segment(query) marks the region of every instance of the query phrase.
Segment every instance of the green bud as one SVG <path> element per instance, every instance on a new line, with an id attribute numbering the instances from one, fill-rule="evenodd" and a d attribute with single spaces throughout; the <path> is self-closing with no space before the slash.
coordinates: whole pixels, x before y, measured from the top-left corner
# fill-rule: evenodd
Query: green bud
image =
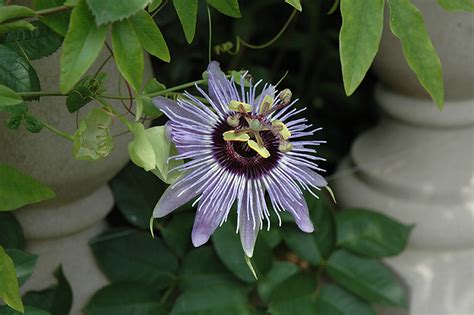
<path id="1" fill-rule="evenodd" d="M 263 128 L 263 126 L 261 122 L 257 119 L 246 118 L 246 120 L 248 124 L 250 129 L 254 131 L 261 131 Z"/>
<path id="2" fill-rule="evenodd" d="M 240 123 L 240 117 L 239 115 L 235 115 L 233 116 L 228 116 L 226 120 L 229 126 L 233 127 L 237 127 Z"/>

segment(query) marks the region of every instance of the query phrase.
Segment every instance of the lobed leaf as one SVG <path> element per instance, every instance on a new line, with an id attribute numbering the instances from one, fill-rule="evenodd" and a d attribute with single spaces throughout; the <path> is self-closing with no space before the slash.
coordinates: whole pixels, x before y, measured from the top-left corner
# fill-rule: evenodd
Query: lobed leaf
<path id="1" fill-rule="evenodd" d="M 125 19 L 131 16 L 141 10 L 145 8 L 152 0 L 129 0 L 125 1 L 107 0 L 87 0 L 87 3 L 93 14 L 98 26 L 106 23 L 118 21 Z"/>
<path id="2" fill-rule="evenodd" d="M 0 9 L 0 23 L 3 23 L 10 20 L 15 19 L 30 17 L 36 16 L 36 12 L 27 7 L 15 5 L 7 5 L 9 6 L 5 6 Z"/>
<path id="3" fill-rule="evenodd" d="M 11 258 L 7 254 L 4 250 L 0 244 L 0 298 L 9 306 L 14 309 L 23 313 L 24 312 L 24 308 L 19 291 L 19 287 L 16 275 L 14 264 Z"/>
<path id="4" fill-rule="evenodd" d="M 207 3 L 221 13 L 235 18 L 240 18 L 241 16 L 238 0 L 207 0 Z"/>
<path id="5" fill-rule="evenodd" d="M 186 39 L 189 44 L 193 41 L 195 35 L 197 18 L 198 0 L 173 0 L 173 3 L 184 32 Z"/>
<path id="6" fill-rule="evenodd" d="M 0 83 L 16 92 L 21 92 L 40 91 L 40 82 L 35 70 L 34 70 L 29 61 L 16 51 L 4 45 L 0 45 Z M 0 88 L 0 93 L 6 93 L 4 88 Z"/>
<path id="7" fill-rule="evenodd" d="M 13 106 L 20 104 L 23 102 L 22 98 L 14 91 L 9 88 L 5 86 L 0 84 L 0 107 Z"/>
<path id="8" fill-rule="evenodd" d="M 359 298 L 340 288 L 334 285 L 328 285 L 323 287 L 322 286 L 316 301 L 316 307 L 318 314 L 347 315 L 376 315 L 370 305 Z"/>
<path id="9" fill-rule="evenodd" d="M 28 253 L 21 250 L 15 249 L 6 249 L 6 253 L 10 256 L 15 266 L 16 275 L 18 280 L 19 286 L 22 286 L 29 278 L 33 273 L 38 257 L 37 255 Z"/>
<path id="10" fill-rule="evenodd" d="M 461 11 L 474 12 L 474 0 L 437 0 L 439 5 L 444 9 L 448 11 Z"/>
<path id="11" fill-rule="evenodd" d="M 286 4 L 287 3 L 296 9 L 301 12 L 302 11 L 301 0 L 285 0 Z"/>
<path id="12" fill-rule="evenodd" d="M 6 248 L 15 248 L 20 249 L 24 248 L 25 244 L 25 239 L 21 225 L 13 214 L 8 212 L 0 212 L 0 245 Z"/>
<path id="13" fill-rule="evenodd" d="M 47 15 L 40 17 L 40 21 L 45 24 L 54 31 L 64 37 L 67 33 L 70 22 L 70 18 L 71 14 L 69 11 L 62 11 L 64 12 L 59 12 Z M 42 10 L 57 7 L 65 4 L 65 0 L 32 0 L 34 10 Z"/>

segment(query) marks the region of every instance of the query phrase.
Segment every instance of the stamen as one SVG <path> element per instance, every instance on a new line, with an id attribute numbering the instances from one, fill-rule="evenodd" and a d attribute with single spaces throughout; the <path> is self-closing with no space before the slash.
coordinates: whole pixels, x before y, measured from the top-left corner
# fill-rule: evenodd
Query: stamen
<path id="1" fill-rule="evenodd" d="M 291 135 L 291 133 L 288 128 L 282 121 L 276 119 L 272 121 L 272 126 L 277 130 L 284 140 L 287 140 Z"/>
<path id="2" fill-rule="evenodd" d="M 270 110 L 273 105 L 274 100 L 270 95 L 266 95 L 263 100 L 260 106 L 259 113 L 262 114 L 263 114 Z"/>
<path id="3" fill-rule="evenodd" d="M 230 109 L 234 111 L 246 113 L 247 112 L 251 112 L 252 110 L 252 106 L 249 104 L 242 102 L 234 100 L 231 100 L 228 105 L 229 109 Z"/>
<path id="4" fill-rule="evenodd" d="M 246 142 L 250 140 L 250 138 L 248 134 L 243 132 L 236 132 L 235 130 L 231 130 L 223 133 L 223 137 L 225 141 L 237 141 Z"/>
<path id="5" fill-rule="evenodd" d="M 268 152 L 267 148 L 262 145 L 259 144 L 253 140 L 248 140 L 247 143 L 249 147 L 255 151 L 261 156 L 264 158 L 268 158 L 270 155 L 269 150 Z"/>

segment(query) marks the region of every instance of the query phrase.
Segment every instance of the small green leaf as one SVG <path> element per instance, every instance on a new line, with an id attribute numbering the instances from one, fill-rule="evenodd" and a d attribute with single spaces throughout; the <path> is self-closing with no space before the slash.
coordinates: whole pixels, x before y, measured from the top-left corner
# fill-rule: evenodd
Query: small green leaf
<path id="1" fill-rule="evenodd" d="M 159 302 L 160 297 L 156 295 L 153 287 L 148 287 L 138 283 L 114 283 L 102 288 L 96 292 L 85 307 L 84 310 L 87 315 L 128 315 L 132 314 L 155 315 L 163 315 L 167 314 Z"/>
<path id="2" fill-rule="evenodd" d="M 208 4 L 213 7 L 221 13 L 235 18 L 240 18 L 241 16 L 238 0 L 207 0 Z"/>
<path id="3" fill-rule="evenodd" d="M 21 225 L 13 214 L 9 212 L 0 212 L 0 245 L 6 248 L 14 248 L 23 249 L 25 245 L 25 239 Z"/>
<path id="4" fill-rule="evenodd" d="M 190 211 L 186 211 L 175 213 L 173 216 L 160 230 L 163 240 L 168 246 L 170 248 L 175 252 L 178 257 L 183 257 L 186 253 L 191 243 L 191 237 L 190 237 L 194 220 L 194 213 Z"/>
<path id="5" fill-rule="evenodd" d="M 24 20 L 18 20 L 20 21 L 9 22 L 11 23 L 0 24 L 0 34 L 5 33 L 17 31 L 31 31 L 35 30 L 35 26 L 32 24 Z"/>
<path id="6" fill-rule="evenodd" d="M 107 0 L 86 0 L 95 17 L 96 22 L 99 25 L 111 22 L 119 21 L 129 17 L 141 10 L 145 8 L 152 0 L 129 0 L 125 1 Z"/>
<path id="7" fill-rule="evenodd" d="M 170 184 L 175 182 L 181 175 L 181 172 L 177 171 L 169 172 L 170 170 L 183 164 L 182 160 L 168 160 L 169 158 L 178 154 L 177 150 L 166 134 L 166 130 L 165 126 L 158 126 L 147 129 L 145 132 L 149 142 L 151 143 L 154 151 L 155 161 L 155 166 L 152 170 L 153 173 L 166 183 Z"/>
<path id="8" fill-rule="evenodd" d="M 73 296 L 72 289 L 63 272 L 62 266 L 60 266 L 55 270 L 54 275 L 57 281 L 57 284 L 42 291 L 30 291 L 25 294 L 23 298 L 25 304 L 31 305 L 49 311 L 53 315 L 61 315 L 68 314 L 72 306 Z"/>
<path id="9" fill-rule="evenodd" d="M 5 315 L 52 315 L 48 312 L 40 309 L 25 305 L 24 309 L 24 313 L 16 311 L 12 309 L 7 306 L 0 306 L 0 314 Z"/>
<path id="10" fill-rule="evenodd" d="M 225 266 L 240 279 L 249 283 L 254 283 L 256 280 L 249 269 L 244 258 L 245 255 L 241 245 L 240 236 L 235 233 L 236 229 L 234 224 L 235 220 L 230 219 L 213 233 L 212 237 L 213 241 L 213 245 L 219 257 Z M 270 269 L 272 260 L 272 251 L 262 239 L 257 239 L 257 240 L 252 261 L 259 276 Z"/>
<path id="11" fill-rule="evenodd" d="M 287 315 L 291 314 L 306 315 L 312 315 L 316 314 L 315 296 L 317 285 L 317 278 L 315 274 L 309 273 L 299 273 L 294 275 L 277 285 L 271 294 L 269 308 L 270 314 L 275 315 Z"/>
<path id="12" fill-rule="evenodd" d="M 444 9 L 448 11 L 461 11 L 474 12 L 474 0 L 437 0 L 439 5 Z"/>
<path id="13" fill-rule="evenodd" d="M 18 171 L 12 167 L 4 164 L 0 164 L 0 211 L 7 211 L 16 209 L 28 204 L 34 203 L 53 198 L 55 197 L 55 193 L 51 189 L 32 178 Z"/>
<path id="14" fill-rule="evenodd" d="M 128 152 L 131 159 L 136 165 L 141 167 L 147 171 L 155 169 L 156 165 L 156 157 L 154 148 L 150 141 L 144 128 L 143 124 L 138 123 L 134 123 L 131 130 L 134 135 L 134 140 L 128 144 Z"/>
<path id="15" fill-rule="evenodd" d="M 130 20 L 125 20 L 120 22 L 114 22 L 112 30 L 112 42 L 114 53 L 115 62 L 120 72 L 127 81 L 136 92 L 140 92 L 143 78 L 144 66 L 144 60 L 143 51 L 137 34 L 133 28 Z"/>
<path id="16" fill-rule="evenodd" d="M 164 0 L 152 0 L 148 6 L 147 10 L 149 11 L 147 12 L 152 12 L 156 10 L 159 7 L 163 1 Z"/>
<path id="17" fill-rule="evenodd" d="M 405 57 L 410 67 L 416 74 L 421 84 L 431 96 L 433 100 L 441 110 L 444 106 L 444 89 L 441 62 L 433 46 L 425 27 L 422 15 L 418 9 L 408 0 L 388 0 L 390 7 L 390 24 L 393 34 L 400 39 Z"/>
<path id="18" fill-rule="evenodd" d="M 32 254 L 16 249 L 7 249 L 6 252 L 10 257 L 14 263 L 17 277 L 20 287 L 25 283 L 32 274 L 37 261 L 38 257 L 37 255 Z"/>
<path id="19" fill-rule="evenodd" d="M 179 19 L 181 23 L 186 39 L 189 44 L 193 41 L 195 35 L 196 27 L 197 16 L 198 6 L 198 0 L 173 0 L 173 4 L 177 13 Z"/>
<path id="20" fill-rule="evenodd" d="M 337 214 L 336 218 L 337 230 L 337 244 L 342 247 L 352 251 L 358 254 L 374 258 L 397 255 L 405 248 L 411 231 L 414 226 L 408 225 L 404 225 L 390 218 L 379 213 L 363 209 L 348 209 Z"/>
<path id="21" fill-rule="evenodd" d="M 383 28 L 384 0 L 341 0 L 340 7 L 343 22 L 340 33 L 340 56 L 345 90 L 347 95 L 351 95 L 360 84 L 368 70 L 378 50 Z"/>
<path id="22" fill-rule="evenodd" d="M 42 130 L 43 126 L 43 124 L 39 119 L 34 116 L 30 114 L 28 114 L 24 116 L 24 123 L 26 130 L 32 133 L 38 133 Z"/>
<path id="23" fill-rule="evenodd" d="M 152 174 L 147 172 L 130 162 L 120 173 L 111 180 L 109 184 L 112 190 L 117 207 L 127 221 L 136 226 L 143 229 L 148 229 L 149 225 L 149 220 L 152 214 L 154 208 L 164 188 L 160 181 Z"/>
<path id="24" fill-rule="evenodd" d="M 100 73 L 97 77 L 87 76 L 77 83 L 75 87 L 70 91 L 66 99 L 66 105 L 69 112 L 72 113 L 77 111 L 93 100 L 97 96 L 98 96 L 105 91 L 104 83 L 107 73 Z"/>
<path id="25" fill-rule="evenodd" d="M 0 83 L 17 92 L 21 92 L 40 91 L 40 85 L 38 77 L 35 71 L 27 59 L 26 59 L 16 51 L 4 45 L 0 45 Z"/>
<path id="26" fill-rule="evenodd" d="M 330 276 L 340 285 L 355 294 L 370 302 L 398 306 L 407 306 L 407 301 L 405 293 L 392 271 L 376 260 L 358 257 L 344 250 L 338 250 L 332 254 L 327 263 L 327 270 Z"/>
<path id="27" fill-rule="evenodd" d="M 64 37 L 67 33 L 70 20 L 71 13 L 68 11 L 64 11 L 46 15 L 41 17 L 40 20 L 54 31 Z M 33 4 L 33 8 L 36 10 L 42 10 L 56 7 L 60 6 L 64 4 L 64 0 L 32 0 Z"/>
<path id="28" fill-rule="evenodd" d="M 347 315 L 376 315 L 370 305 L 346 291 L 334 285 L 329 285 L 321 288 L 318 296 L 316 302 L 318 314 Z"/>
<path id="29" fill-rule="evenodd" d="M 177 259 L 163 244 L 159 239 L 153 239 L 149 233 L 132 229 L 111 229 L 90 240 L 91 247 L 97 262 L 102 271 L 113 281 L 135 282 L 149 285 L 155 289 L 163 289 L 170 285 L 174 280 L 178 267 L 178 263 Z"/>
<path id="30" fill-rule="evenodd" d="M 2 246 L 0 246 L 0 297 L 6 304 L 14 309 L 24 313 L 24 307 L 20 295 L 18 281 L 16 275 L 14 264 L 11 258 L 7 254 L 4 250 Z"/>
<path id="31" fill-rule="evenodd" d="M 180 289 L 184 291 L 189 290 L 200 289 L 204 283 L 208 286 L 232 284 L 239 283 L 237 279 L 222 265 L 212 248 L 213 247 L 204 246 L 189 251 L 183 260 L 182 267 L 180 270 Z M 185 235 L 190 239 L 189 238 L 189 234 Z"/>
<path id="32" fill-rule="evenodd" d="M 137 13 L 130 18 L 130 22 L 138 37 L 143 47 L 147 52 L 156 57 L 164 61 L 169 62 L 170 60 L 170 54 L 165 40 L 160 30 L 156 24 L 153 19 L 146 11 L 142 10 Z"/>
<path id="33" fill-rule="evenodd" d="M 110 127 L 112 123 L 112 117 L 102 109 L 94 108 L 89 113 L 80 123 L 78 128 L 73 136 L 73 156 L 78 160 L 97 160 L 105 157 L 109 155 L 113 148 L 113 139 L 110 131 Z"/>
<path id="34" fill-rule="evenodd" d="M 5 86 L 0 84 L 0 107 L 7 106 L 12 106 L 17 105 L 23 102 L 22 98 L 14 91 L 9 88 Z"/>
<path id="35" fill-rule="evenodd" d="M 7 33 L 4 38 L 3 45 L 7 46 L 19 52 L 24 52 L 28 58 L 28 59 L 33 60 L 39 59 L 50 55 L 60 48 L 63 42 L 63 37 L 59 35 L 42 23 L 38 22 L 34 22 L 33 24 L 36 28 L 35 30 L 31 31 L 20 30 Z"/>
<path id="36" fill-rule="evenodd" d="M 98 56 L 104 44 L 107 31 L 107 27 L 103 26 L 97 27 L 93 17 L 86 4 L 85 0 L 81 0 L 73 10 L 71 16 L 70 27 L 70 31 L 67 33 L 61 55 L 60 88 L 63 93 L 67 93 L 78 82 L 88 69 L 94 62 Z"/>
<path id="37" fill-rule="evenodd" d="M 302 11 L 301 0 L 285 0 L 286 4 L 287 3 L 296 9 L 301 12 Z"/>
<path id="38" fill-rule="evenodd" d="M 34 11 L 29 8 L 24 6 L 12 5 L 7 5 L 9 6 L 2 7 L 0 10 L 0 23 L 4 23 L 6 21 L 13 19 L 17 19 L 21 18 L 32 17 L 36 15 L 35 11 Z"/>
<path id="39" fill-rule="evenodd" d="M 299 270 L 298 266 L 297 266 L 292 263 L 284 261 L 278 261 L 274 260 L 271 268 L 267 274 L 258 282 L 258 292 L 263 301 L 268 302 L 271 295 L 275 287 L 290 277 L 296 274 Z"/>
<path id="40" fill-rule="evenodd" d="M 162 115 L 162 113 L 152 102 L 152 101 L 151 97 L 145 96 L 141 96 L 141 97 L 143 101 L 143 114 L 149 116 L 154 117 L 158 117 Z M 166 89 L 165 85 L 159 82 L 154 78 L 152 78 L 145 86 L 143 92 L 143 94 L 147 94 L 156 93 L 162 91 Z"/>

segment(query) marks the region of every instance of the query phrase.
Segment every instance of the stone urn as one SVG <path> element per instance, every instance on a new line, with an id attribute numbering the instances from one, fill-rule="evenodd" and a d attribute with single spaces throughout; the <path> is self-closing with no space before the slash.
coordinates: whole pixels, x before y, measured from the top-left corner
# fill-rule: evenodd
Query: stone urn
<path id="1" fill-rule="evenodd" d="M 416 223 L 407 250 L 397 257 L 390 258 L 385 261 L 405 280 L 410 292 L 410 306 L 406 312 L 380 308 L 380 314 L 445 315 L 461 315 L 474 314 L 474 101 L 474 16 L 470 13 L 444 11 L 435 1 L 411 0 L 422 11 L 429 34 L 441 60 L 445 83 L 446 105 L 442 111 L 438 110 L 409 68 L 403 56 L 400 41 L 391 34 L 387 15 L 380 49 L 373 68 L 380 80 L 375 96 L 383 115 L 377 127 L 359 136 L 354 143 L 349 157 L 341 164 L 340 169 L 356 170 L 351 175 L 337 179 L 333 184 L 341 205 L 372 208 L 406 223 Z"/>
<path id="2" fill-rule="evenodd" d="M 95 162 L 74 160 L 72 153 L 72 142 L 58 136 L 45 129 L 37 134 L 28 133 L 22 126 L 19 130 L 10 130 L 5 125 L 5 114 L 0 112 L 0 161 L 16 168 L 53 188 L 57 195 L 55 199 L 27 206 L 14 212 L 23 227 L 27 242 L 27 251 L 38 254 L 39 258 L 33 275 L 25 285 L 23 291 L 43 289 L 54 283 L 53 271 L 61 264 L 73 291 L 73 306 L 71 314 L 81 314 L 81 309 L 93 293 L 108 282 L 97 267 L 88 244 L 89 239 L 102 231 L 106 226 L 104 219 L 113 207 L 114 201 L 111 191 L 107 183 L 128 161 L 127 144 L 132 138 L 130 133 L 121 135 L 126 129 L 118 120 L 114 122 L 111 135 L 120 135 L 114 138 L 114 149 L 107 158 Z M 65 105 L 66 97 L 41 97 L 40 102 L 31 102 L 29 107 L 31 112 L 42 120 L 62 130 L 72 134 L 76 129 L 76 115 L 68 112 Z M 31 62 L 38 73 L 43 91 L 59 91 L 59 51 L 51 56 Z M 121 91 L 125 93 L 125 88 L 113 61 L 109 61 L 103 70 L 109 74 L 106 83 L 107 93 L 117 95 L 119 91 L 119 84 L 122 84 Z M 94 66 L 88 72 L 92 74 L 110 53 L 104 49 Z M 90 108 L 101 106 L 93 101 L 80 111 L 79 118 L 83 117 Z M 152 76 L 151 64 L 147 58 L 145 69 L 145 81 Z M 118 100 L 110 103 L 121 113 L 126 112 Z"/>

